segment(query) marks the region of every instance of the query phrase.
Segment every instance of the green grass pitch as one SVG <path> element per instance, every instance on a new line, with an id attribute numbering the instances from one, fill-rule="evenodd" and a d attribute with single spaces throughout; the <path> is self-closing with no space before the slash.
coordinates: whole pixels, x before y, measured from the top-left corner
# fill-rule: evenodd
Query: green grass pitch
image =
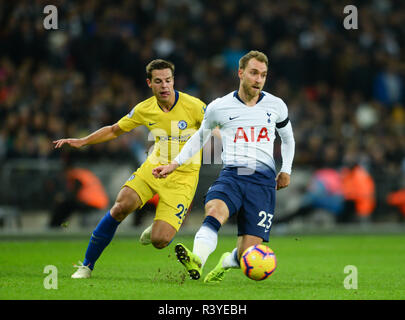
<path id="1" fill-rule="evenodd" d="M 128 238 L 117 235 L 98 261 L 92 279 L 71 279 L 73 264 L 82 259 L 88 243 L 88 238 L 73 239 L 25 240 L 10 241 L 3 239 L 0 243 L 0 300 L 91 300 L 95 299 L 122 300 L 293 300 L 301 299 L 318 300 L 369 300 L 401 300 L 405 299 L 405 235 L 394 235 L 272 236 L 269 245 L 275 252 L 278 264 L 276 270 L 271 277 L 266 280 L 256 282 L 245 277 L 240 270 L 231 270 L 221 284 L 204 284 L 202 280 L 196 281 L 188 279 L 182 267 L 176 260 L 174 253 L 174 244 L 180 241 L 192 248 L 193 237 L 177 237 L 169 247 L 162 250 L 157 250 L 150 246 L 142 246 L 137 242 L 138 237 Z M 214 267 L 223 252 L 232 250 L 236 241 L 236 237 L 220 235 L 217 249 L 208 260 L 202 277 Z M 43 272 L 46 265 L 55 265 L 58 271 L 57 289 L 44 289 L 44 279 L 49 275 Z M 347 265 L 355 266 L 357 270 L 357 289 L 346 289 L 344 285 L 345 278 L 355 274 L 343 272 Z"/>

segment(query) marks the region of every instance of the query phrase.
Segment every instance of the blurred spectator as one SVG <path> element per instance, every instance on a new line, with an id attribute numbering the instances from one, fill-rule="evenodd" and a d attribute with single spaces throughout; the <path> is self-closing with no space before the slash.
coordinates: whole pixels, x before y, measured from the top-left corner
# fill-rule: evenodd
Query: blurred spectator
<path id="1" fill-rule="evenodd" d="M 81 214 L 87 214 L 95 210 L 101 210 L 106 209 L 109 203 L 109 198 L 101 182 L 97 176 L 88 169 L 76 167 L 72 166 L 69 160 L 65 160 L 65 168 L 60 183 L 53 184 L 55 188 L 53 191 L 52 197 L 53 201 L 49 226 L 55 228 L 63 226 L 68 220 L 72 213 L 77 212 Z"/>
<path id="2" fill-rule="evenodd" d="M 401 221 L 405 222 L 405 188 L 401 190 L 395 191 L 388 194 L 387 199 L 387 203 L 391 206 L 392 206 L 396 208 L 398 213 L 399 213 L 400 219 Z"/>
<path id="3" fill-rule="evenodd" d="M 300 207 L 293 213 L 280 219 L 275 220 L 276 223 L 286 223 L 298 217 L 306 216 L 318 209 L 322 209 L 333 215 L 335 219 L 342 213 L 344 206 L 344 201 L 341 176 L 339 171 L 332 168 L 324 168 L 314 172 L 307 189 L 302 199 Z"/>
<path id="4" fill-rule="evenodd" d="M 402 78 L 398 71 L 398 67 L 395 60 L 390 59 L 387 63 L 387 67 L 385 68 L 376 75 L 374 82 L 374 94 L 376 99 L 387 106 L 391 106 L 396 103 L 403 101 L 404 89 L 404 83 Z"/>
<path id="5" fill-rule="evenodd" d="M 376 205 L 375 194 L 375 186 L 373 178 L 369 174 L 363 167 L 357 164 L 353 164 L 342 169 L 342 189 L 345 202 L 344 211 L 337 221 L 342 222 L 367 221 L 371 221 L 371 216 Z"/>

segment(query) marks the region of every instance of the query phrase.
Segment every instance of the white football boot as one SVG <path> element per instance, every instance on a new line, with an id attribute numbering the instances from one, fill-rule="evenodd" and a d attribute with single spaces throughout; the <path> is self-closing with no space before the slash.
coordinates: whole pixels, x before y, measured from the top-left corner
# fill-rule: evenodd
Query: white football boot
<path id="1" fill-rule="evenodd" d="M 151 233 L 153 224 L 150 225 L 150 226 L 145 229 L 141 235 L 139 240 L 142 245 L 147 245 L 151 244 Z"/>
<path id="2" fill-rule="evenodd" d="M 79 260 L 79 265 L 74 265 L 75 268 L 79 268 L 72 274 L 71 278 L 78 279 L 86 278 L 90 278 L 92 270 L 87 266 L 84 266 Z"/>

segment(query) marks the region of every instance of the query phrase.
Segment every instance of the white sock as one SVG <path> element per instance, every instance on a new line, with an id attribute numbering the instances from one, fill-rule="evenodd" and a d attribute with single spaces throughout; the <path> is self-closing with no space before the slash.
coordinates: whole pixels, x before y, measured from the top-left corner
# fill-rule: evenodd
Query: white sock
<path id="1" fill-rule="evenodd" d="M 237 248 L 234 248 L 231 254 L 229 255 L 223 260 L 222 265 L 225 269 L 230 268 L 240 268 L 240 265 L 237 259 Z"/>
<path id="2" fill-rule="evenodd" d="M 203 267 L 207 260 L 209 255 L 215 250 L 217 245 L 218 235 L 216 231 L 209 227 L 202 225 L 195 235 L 194 242 L 193 253 L 200 257 Z"/>

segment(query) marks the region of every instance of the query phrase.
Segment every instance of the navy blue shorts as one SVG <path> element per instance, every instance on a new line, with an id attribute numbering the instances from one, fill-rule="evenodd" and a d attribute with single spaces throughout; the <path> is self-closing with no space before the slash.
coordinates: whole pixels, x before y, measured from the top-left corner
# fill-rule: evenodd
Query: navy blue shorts
<path id="1" fill-rule="evenodd" d="M 275 188 L 274 183 L 268 184 L 258 184 L 254 173 L 251 177 L 247 176 L 238 176 L 236 170 L 223 170 L 218 178 L 209 189 L 205 197 L 205 203 L 214 199 L 219 199 L 225 202 L 229 210 L 230 217 L 237 214 L 237 218 L 238 236 L 245 235 L 252 235 L 262 238 L 264 242 L 268 242 L 275 206 Z"/>

